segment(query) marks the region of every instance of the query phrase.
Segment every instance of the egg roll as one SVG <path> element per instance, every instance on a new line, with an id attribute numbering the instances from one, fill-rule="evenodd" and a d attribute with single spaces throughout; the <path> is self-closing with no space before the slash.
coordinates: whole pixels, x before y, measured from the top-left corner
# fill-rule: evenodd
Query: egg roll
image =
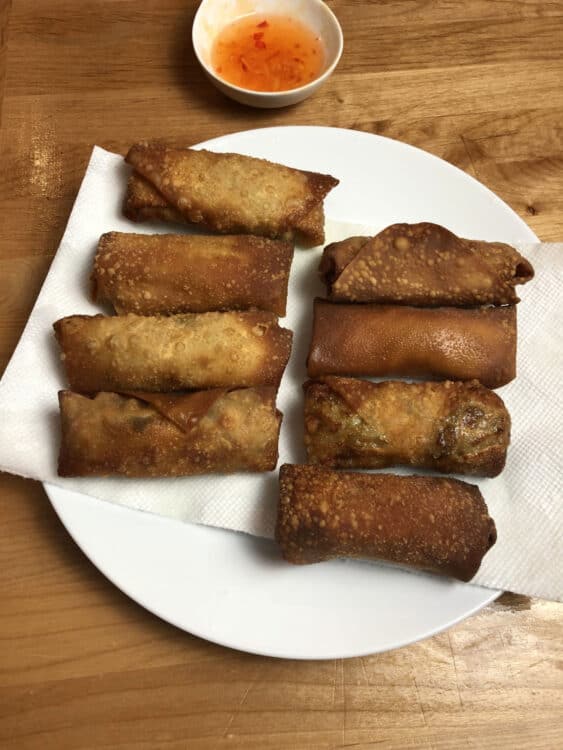
<path id="1" fill-rule="evenodd" d="M 83 476 L 170 477 L 214 473 L 229 473 L 241 471 L 263 472 L 274 470 L 278 456 L 278 438 L 282 415 L 275 408 L 276 389 L 271 386 L 238 390 L 217 389 L 190 393 L 99 393 L 91 397 L 68 391 L 59 392 L 62 433 L 58 470 L 59 476 Z"/>
<path id="2" fill-rule="evenodd" d="M 171 206 L 152 184 L 134 171 L 129 178 L 123 208 L 123 212 L 125 216 L 135 222 L 151 221 L 161 221 L 167 223 L 189 224 L 188 220 L 176 209 Z M 321 202 L 299 220 L 299 225 L 290 237 L 288 233 L 287 239 L 297 239 L 305 246 L 321 245 L 324 240 L 324 224 L 325 220 L 323 203 Z"/>
<path id="3" fill-rule="evenodd" d="M 464 306 L 513 304 L 519 302 L 514 286 L 530 281 L 534 274 L 533 266 L 509 244 L 462 239 L 442 226 L 425 222 L 416 224 L 393 224 L 374 237 L 354 237 L 328 245 L 324 250 L 319 269 L 320 276 L 326 285 L 328 300 L 342 302 L 371 302 L 401 304 L 420 306 Z"/>
<path id="4" fill-rule="evenodd" d="M 188 222 L 222 233 L 239 233 L 260 235 L 274 239 L 298 240 L 309 247 L 324 242 L 324 198 L 339 182 L 329 175 L 295 169 L 265 160 L 233 153 L 219 153 L 203 150 L 169 148 L 159 142 L 142 142 L 132 146 L 125 159 L 136 172 L 160 194 L 168 207 L 173 209 L 172 219 L 178 213 Z M 143 198 L 139 193 L 144 193 L 150 204 L 157 204 L 156 198 L 150 196 L 144 183 L 130 180 L 124 202 L 124 212 L 131 219 L 142 217 Z M 155 208 L 159 205 L 152 205 L 153 217 Z"/>
<path id="5" fill-rule="evenodd" d="M 280 495 L 275 535 L 285 560 L 295 564 L 309 564 L 342 557 L 361 558 L 379 560 L 453 577 L 468 582 L 478 571 L 483 557 L 496 541 L 496 528 L 478 487 L 455 479 L 423 476 L 401 476 L 386 474 L 343 473 L 315 466 L 283 465 L 280 471 Z"/>
<path id="6" fill-rule="evenodd" d="M 146 317 L 129 314 L 123 316 L 77 315 L 64 318 L 53 324 L 62 353 L 61 358 L 72 390 L 83 392 L 137 390 L 162 392 L 238 386 L 278 385 L 288 360 L 291 348 L 292 332 L 279 327 L 275 314 L 260 311 L 216 312 L 178 315 L 167 317 Z"/>
<path id="7" fill-rule="evenodd" d="M 309 377 L 329 374 L 360 376 L 400 376 L 460 380 L 478 380 L 488 388 L 497 388 L 511 381 L 516 375 L 516 306 L 490 307 L 467 309 L 449 307 L 431 308 L 418 308 L 407 306 L 367 304 L 337 304 L 318 299 L 314 303 L 313 333 L 307 363 Z"/>
<path id="8" fill-rule="evenodd" d="M 457 381 L 408 383 L 403 381 L 373 382 L 351 378 L 325 376 L 305 383 L 305 442 L 310 463 L 336 468 L 383 468 L 396 465 L 405 465 L 461 474 L 494 477 L 504 468 L 510 437 L 510 416 L 499 396 L 476 381 L 462 382 Z"/>
<path id="9" fill-rule="evenodd" d="M 246 235 L 216 236 L 160 234 L 152 235 L 110 232 L 100 238 L 94 263 L 93 280 L 93 296 L 96 301 L 109 301 L 118 314 L 130 312 L 141 315 L 167 314 L 256 308 L 273 312 L 281 317 L 285 315 L 289 274 L 293 255 L 293 245 L 288 242 Z"/>

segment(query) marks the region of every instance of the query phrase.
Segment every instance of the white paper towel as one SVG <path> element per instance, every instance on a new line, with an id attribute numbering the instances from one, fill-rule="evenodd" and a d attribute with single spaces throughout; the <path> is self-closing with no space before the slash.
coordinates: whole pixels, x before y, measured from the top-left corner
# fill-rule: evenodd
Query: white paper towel
<path id="1" fill-rule="evenodd" d="M 101 312 L 88 298 L 90 272 L 99 235 L 108 231 L 165 232 L 163 225 L 133 225 L 121 216 L 120 207 L 127 170 L 121 157 L 95 148 L 61 243 L 27 325 L 0 384 L 0 470 L 70 488 L 98 498 L 188 522 L 217 526 L 267 537 L 273 536 L 277 495 L 277 472 L 147 480 L 115 479 L 60 479 L 56 473 L 59 433 L 57 391 L 66 386 L 52 329 L 53 322 L 64 315 Z M 535 268 L 536 278 L 521 290 L 522 303 L 518 307 L 519 342 L 517 379 L 499 391 L 513 417 L 512 441 L 506 469 L 499 478 L 474 481 L 480 486 L 498 529 L 498 542 L 487 555 L 473 583 L 523 594 L 563 600 L 563 394 L 561 386 L 563 370 L 563 244 L 522 246 Z M 295 252 L 290 282 L 287 315 L 281 324 L 295 331 L 293 353 L 279 391 L 278 407 L 284 414 L 280 443 L 280 462 L 302 463 L 305 459 L 302 441 L 302 384 L 306 378 L 305 363 L 311 328 L 312 298 L 323 293 L 317 274 L 320 249 Z M 329 220 L 326 227 L 327 243 L 355 234 L 371 234 L 370 227 Z"/>

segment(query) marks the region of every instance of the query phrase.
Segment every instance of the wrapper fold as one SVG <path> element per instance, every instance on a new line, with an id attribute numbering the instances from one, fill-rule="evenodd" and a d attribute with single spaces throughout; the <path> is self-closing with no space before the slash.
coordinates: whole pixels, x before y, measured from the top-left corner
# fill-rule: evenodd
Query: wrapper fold
<path id="1" fill-rule="evenodd" d="M 462 239 L 440 225 L 426 222 L 415 224 L 394 224 L 373 237 L 356 236 L 328 245 L 324 250 L 319 270 L 322 279 L 326 285 L 328 300 L 342 302 L 371 302 L 431 306 L 447 305 L 456 306 L 494 305 L 513 304 L 519 301 L 514 286 L 530 281 L 534 274 L 533 266 L 517 250 L 505 243 Z"/>
<path id="2" fill-rule="evenodd" d="M 282 416 L 275 406 L 276 388 L 263 387 L 237 390 L 216 389 L 202 392 L 176 394 L 134 393 L 99 393 L 91 397 L 68 391 L 59 392 L 62 433 L 58 470 L 59 476 L 83 476 L 168 477 L 246 471 L 260 472 L 274 470 L 278 456 L 278 439 Z"/>
<path id="3" fill-rule="evenodd" d="M 477 476 L 497 476 L 504 468 L 510 437 L 510 417 L 500 396 L 476 382 L 433 382 L 411 383 L 400 381 L 386 381 L 377 383 L 351 378 L 325 376 L 305 383 L 305 440 L 309 462 L 336 468 L 383 468 L 396 465 L 404 465 Z"/>

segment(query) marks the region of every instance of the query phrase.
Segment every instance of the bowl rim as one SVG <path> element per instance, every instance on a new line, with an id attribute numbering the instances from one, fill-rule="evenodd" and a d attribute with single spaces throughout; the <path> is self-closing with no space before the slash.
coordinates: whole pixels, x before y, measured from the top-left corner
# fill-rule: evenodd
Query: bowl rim
<path id="1" fill-rule="evenodd" d="M 209 0 L 202 0 L 194 16 L 192 24 L 192 46 L 196 57 L 201 67 L 214 81 L 236 92 L 247 95 L 251 95 L 265 99 L 294 96 L 316 87 L 325 81 L 332 73 L 338 64 L 343 53 L 344 41 L 342 28 L 334 11 L 322 0 L 307 0 L 322 8 L 322 12 L 326 13 L 337 34 L 337 49 L 332 61 L 320 76 L 299 87 L 277 91 L 262 91 L 241 87 L 226 80 L 215 73 L 211 66 L 204 62 L 199 52 L 195 37 L 202 10 Z M 241 18 L 252 13 L 241 14 Z"/>

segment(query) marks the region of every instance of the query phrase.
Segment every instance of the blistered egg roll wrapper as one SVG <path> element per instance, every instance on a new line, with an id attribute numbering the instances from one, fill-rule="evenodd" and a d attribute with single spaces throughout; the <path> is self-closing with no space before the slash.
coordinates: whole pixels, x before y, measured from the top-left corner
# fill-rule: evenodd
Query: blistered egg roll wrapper
<path id="1" fill-rule="evenodd" d="M 343 473 L 315 466 L 283 465 L 280 471 L 280 495 L 276 528 L 276 539 L 286 560 L 295 564 L 309 564 L 342 557 L 373 559 L 441 574 L 468 581 L 475 575 L 485 554 L 496 541 L 496 529 L 480 491 L 476 486 L 453 479 L 422 476 L 400 476 L 388 474 Z"/>
<path id="2" fill-rule="evenodd" d="M 290 240 L 297 238 L 304 244 L 311 246 L 324 242 L 324 198 L 339 181 L 330 175 L 295 169 L 262 159 L 231 153 L 217 153 L 205 150 L 169 148 L 159 142 L 144 142 L 133 145 L 126 156 L 126 161 L 162 196 L 167 206 L 173 209 L 172 219 L 178 213 L 188 222 L 222 233 L 243 233 Z M 145 185 L 130 179 L 124 203 L 124 212 L 131 219 L 143 218 L 142 209 L 144 199 L 149 203 L 153 219 L 159 202 L 151 196 Z"/>
<path id="3" fill-rule="evenodd" d="M 488 307 L 469 309 L 448 307 L 434 308 L 416 308 L 408 306 L 367 304 L 363 305 L 332 303 L 317 299 L 314 304 L 314 318 L 312 339 L 307 364 L 309 377 L 327 374 L 361 376 L 399 376 L 461 380 L 478 380 L 488 388 L 497 388 L 511 381 L 516 376 L 516 306 Z"/>
<path id="4" fill-rule="evenodd" d="M 185 225 L 189 223 L 186 217 L 170 205 L 152 184 L 134 171 L 129 178 L 123 205 L 123 214 L 134 222 L 159 221 L 166 223 L 175 223 Z M 284 233 L 285 239 L 298 240 L 303 246 L 311 246 L 321 244 L 324 240 L 324 230 L 325 218 L 323 202 L 322 201 L 299 219 L 295 229 Z"/>
<path id="5" fill-rule="evenodd" d="M 517 250 L 505 243 L 470 240 L 460 238 L 442 226 L 427 222 L 416 224 L 396 224 L 390 226 L 374 237 L 354 237 L 328 245 L 324 250 L 319 270 L 322 279 L 327 287 L 327 296 L 331 301 L 348 302 L 371 302 L 428 306 L 449 305 L 453 306 L 500 305 L 518 303 L 515 285 L 527 283 L 534 275 L 533 267 Z"/>
<path id="6" fill-rule="evenodd" d="M 284 241 L 246 235 L 218 236 L 161 234 L 152 235 L 129 233 L 112 232 L 102 235 L 99 241 L 92 275 L 94 300 L 104 302 L 110 302 L 118 314 L 130 312 L 141 315 L 149 315 L 248 309 L 255 308 L 273 312 L 283 317 L 286 311 L 287 288 L 293 253 L 293 244 Z"/>
<path id="7" fill-rule="evenodd" d="M 259 385 L 279 385 L 291 351 L 292 332 L 279 326 L 275 314 L 260 311 L 218 312 L 151 317 L 129 314 L 122 316 L 70 316 L 56 322 L 54 328 L 62 352 L 61 357 L 72 390 L 84 392 L 136 390 L 165 392 L 223 387 L 245 387 Z"/>
<path id="8" fill-rule="evenodd" d="M 401 381 L 385 381 L 377 383 L 358 379 L 333 376 L 322 376 L 305 384 L 305 441 L 309 463 L 336 468 L 382 468 L 401 465 L 437 470 L 441 472 L 494 477 L 504 468 L 510 437 L 510 416 L 500 396 L 475 381 L 464 382 L 458 381 L 408 383 Z"/>
<path id="9" fill-rule="evenodd" d="M 231 391 L 219 389 L 189 393 L 98 393 L 93 398 L 69 391 L 59 392 L 62 433 L 58 472 L 60 476 L 83 476 L 170 477 L 214 473 L 229 473 L 241 471 L 263 472 L 274 470 L 278 456 L 278 438 L 282 414 L 275 409 L 276 388 L 260 387 Z"/>

